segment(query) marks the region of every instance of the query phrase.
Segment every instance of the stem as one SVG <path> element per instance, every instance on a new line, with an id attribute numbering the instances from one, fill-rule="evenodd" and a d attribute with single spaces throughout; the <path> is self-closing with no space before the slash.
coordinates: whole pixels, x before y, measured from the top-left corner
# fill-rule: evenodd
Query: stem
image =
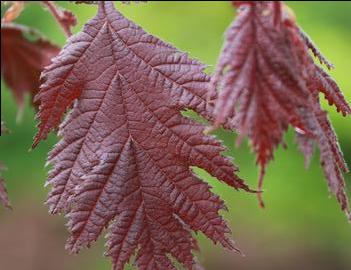
<path id="1" fill-rule="evenodd" d="M 64 32 L 67 36 L 68 37 L 72 36 L 72 33 L 70 27 L 65 21 L 64 15 L 61 9 L 58 6 L 57 7 L 53 1 L 42 1 L 42 2 L 48 9 L 53 16 L 61 27 Z"/>
<path id="2" fill-rule="evenodd" d="M 20 2 L 14 2 L 10 7 L 5 13 L 1 21 L 3 23 L 9 23 L 15 20 L 22 12 L 24 7 L 24 3 Z"/>
<path id="3" fill-rule="evenodd" d="M 261 166 L 260 171 L 259 179 L 258 184 L 258 191 L 257 195 L 259 203 L 259 205 L 262 209 L 263 208 L 265 207 L 264 202 L 262 196 L 262 190 L 263 180 L 265 173 L 265 167 Z"/>

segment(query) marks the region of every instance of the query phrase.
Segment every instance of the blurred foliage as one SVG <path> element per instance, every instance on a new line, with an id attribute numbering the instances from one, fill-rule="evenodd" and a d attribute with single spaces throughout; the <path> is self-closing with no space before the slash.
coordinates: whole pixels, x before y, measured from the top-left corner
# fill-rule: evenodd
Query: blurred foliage
<path id="1" fill-rule="evenodd" d="M 351 228 L 336 202 L 334 198 L 329 199 L 326 182 L 319 164 L 318 151 L 314 156 L 309 171 L 304 169 L 303 157 L 298 151 L 291 131 L 286 135 L 287 150 L 279 148 L 275 154 L 275 160 L 269 165 L 264 188 L 265 210 L 259 209 L 255 196 L 231 190 L 210 177 L 205 172 L 197 170 L 201 177 L 208 180 L 215 190 L 227 203 L 230 213 L 224 213 L 230 223 L 234 237 L 247 257 L 233 256 L 199 235 L 201 251 L 199 257 L 207 269 L 351 269 Z M 222 45 L 224 31 L 232 20 L 235 12 L 227 2 L 155 2 L 126 5 L 117 4 L 122 13 L 153 34 L 173 44 L 209 65 L 208 71 L 212 72 Z M 18 220 L 26 227 L 27 221 L 17 217 L 24 213 L 15 209 L 30 203 L 29 211 L 42 213 L 46 211 L 42 204 L 48 191 L 44 186 L 47 170 L 44 166 L 47 153 L 58 139 L 53 134 L 34 151 L 29 151 L 35 131 L 34 110 L 27 106 L 20 122 L 16 123 L 17 108 L 10 93 L 2 80 L 1 85 L 1 116 L 6 122 L 11 134 L 0 137 L 0 158 L 9 169 L 4 174 L 14 209 L 13 213 L 6 213 L 0 208 L 0 223 Z M 347 100 L 351 102 L 351 81 L 350 77 L 351 55 L 351 2 L 329 1 L 331 2 L 288 2 L 296 13 L 298 22 L 311 37 L 327 57 L 337 67 L 331 73 L 343 90 Z M 239 148 L 234 147 L 236 134 L 219 131 L 215 134 L 229 147 L 228 154 L 234 157 L 235 162 L 240 168 L 240 176 L 248 181 L 252 188 L 256 186 L 258 170 L 255 165 L 255 159 L 246 142 Z M 51 16 L 37 4 L 31 3 L 16 22 L 37 28 L 57 44 L 61 45 L 65 44 L 65 37 Z M 351 165 L 351 119 L 342 117 L 324 102 L 339 138 L 347 163 Z M 99 255 L 103 252 L 102 241 L 91 251 L 86 251 L 79 258 L 80 266 L 68 268 L 62 264 L 62 270 L 75 269 L 110 269 L 110 262 Z M 78 24 L 73 31 L 78 32 L 87 20 L 93 17 L 96 11 L 95 6 L 62 2 L 61 5 L 73 11 L 78 16 Z M 40 250 L 33 260 L 38 260 L 58 248 L 49 248 Z M 20 244 L 21 238 L 12 227 L 7 226 L 8 233 L 12 233 L 13 242 Z M 53 217 L 46 214 L 46 219 L 55 219 L 59 224 L 63 223 L 63 217 Z M 349 173 L 346 178 L 349 191 L 351 186 L 351 177 Z M 12 254 L 14 261 L 21 258 L 22 254 Z M 5 255 L 0 252 L 0 265 Z M 62 257 L 58 257 L 57 264 L 63 263 Z M 65 237 L 65 233 L 60 233 L 61 237 Z M 43 236 L 44 241 L 51 241 Z"/>

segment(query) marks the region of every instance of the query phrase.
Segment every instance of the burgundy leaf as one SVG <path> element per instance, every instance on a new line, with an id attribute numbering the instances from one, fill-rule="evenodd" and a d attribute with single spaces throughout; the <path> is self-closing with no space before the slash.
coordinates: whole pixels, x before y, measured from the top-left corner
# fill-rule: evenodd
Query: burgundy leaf
<path id="1" fill-rule="evenodd" d="M 322 55 L 307 36 L 296 25 L 292 11 L 281 3 L 270 1 L 237 1 L 233 3 L 239 8 L 237 17 L 227 31 L 226 42 L 219 60 L 217 68 L 211 83 L 211 91 L 220 90 L 215 109 L 216 120 L 214 124 L 215 127 L 229 118 L 239 131 L 239 141 L 247 135 L 257 156 L 257 162 L 261 168 L 259 184 L 260 191 L 262 183 L 266 165 L 272 159 L 275 148 L 282 142 L 282 138 L 290 124 L 299 133 L 298 137 L 299 147 L 305 155 L 307 164 L 313 151 L 314 141 L 321 151 L 321 161 L 330 189 L 336 196 L 343 210 L 350 216 L 342 172 L 347 172 L 347 168 L 335 134 L 325 112 L 321 109 L 318 97 L 319 92 L 323 93 L 328 101 L 332 104 L 344 115 L 350 114 L 351 110 L 335 81 L 321 68 L 315 65 L 308 52 L 309 48 L 320 62 L 329 68 L 333 67 Z M 263 206 L 261 198 L 259 203 Z"/>
<path id="2" fill-rule="evenodd" d="M 25 93 L 29 92 L 33 96 L 39 91 L 39 80 L 40 74 L 46 65 L 50 64 L 50 60 L 59 53 L 59 48 L 42 38 L 38 33 L 33 30 L 18 25 L 10 24 L 1 24 L 1 74 L 6 83 L 11 89 L 20 108 L 23 107 L 24 97 Z"/>
<path id="3" fill-rule="evenodd" d="M 204 126 L 181 115 L 181 110 L 191 109 L 210 120 L 213 108 L 205 102 L 209 78 L 203 71 L 205 66 L 192 59 L 172 46 L 149 34 L 116 11 L 111 1 L 100 2 L 97 16 L 85 24 L 83 31 L 70 38 L 67 44 L 49 67 L 43 72 L 41 89 L 36 98 L 41 101 L 38 116 L 40 120 L 39 131 L 34 142 L 34 146 L 59 124 L 65 112 L 74 103 L 73 108 L 59 129 L 59 135 L 63 137 L 50 154 L 48 162 L 54 165 L 47 182 L 52 186 L 47 202 L 52 213 L 65 212 L 69 220 L 68 225 L 71 235 L 66 247 L 73 252 L 78 252 L 81 248 L 90 246 L 108 226 L 107 255 L 113 259 L 114 269 L 122 269 L 135 252 L 138 269 L 175 269 L 168 256 L 172 257 L 190 270 L 195 263 L 192 252 L 198 246 L 190 231 L 200 231 L 215 242 L 231 250 L 237 249 L 227 235 L 230 231 L 226 223 L 219 214 L 220 209 L 225 209 L 224 203 L 210 191 L 210 187 L 193 173 L 189 166 L 200 167 L 230 186 L 250 191 L 243 181 L 235 175 L 237 168 L 233 166 L 231 160 L 221 155 L 224 148 L 219 141 L 203 134 Z"/>

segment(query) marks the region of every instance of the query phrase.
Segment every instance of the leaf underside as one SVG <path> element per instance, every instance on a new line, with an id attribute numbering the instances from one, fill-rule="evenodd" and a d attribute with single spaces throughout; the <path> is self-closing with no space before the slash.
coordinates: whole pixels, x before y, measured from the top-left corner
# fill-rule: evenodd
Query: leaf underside
<path id="1" fill-rule="evenodd" d="M 111 1 L 100 2 L 97 16 L 88 22 L 82 31 L 69 39 L 67 44 L 42 75 L 42 85 L 36 99 L 41 102 L 38 114 L 39 130 L 34 142 L 34 147 L 60 124 L 62 117 L 69 108 L 73 107 L 59 129 L 59 134 L 62 138 L 49 155 L 48 162 L 54 166 L 46 182 L 53 187 L 46 201 L 52 213 L 63 212 L 67 214 L 70 237 L 66 247 L 73 252 L 78 252 L 81 248 L 90 246 L 100 235 L 104 229 L 108 227 L 106 254 L 112 258 L 114 269 L 122 269 L 135 253 L 139 269 L 161 270 L 176 269 L 169 258 L 172 257 L 189 270 L 195 263 L 192 251 L 197 249 L 196 241 L 192 236 L 191 231 L 200 231 L 215 242 L 231 250 L 238 250 L 227 235 L 230 231 L 226 223 L 219 214 L 220 209 L 225 209 L 224 203 L 210 191 L 210 187 L 193 173 L 189 166 L 200 167 L 232 187 L 250 191 L 243 181 L 234 174 L 237 170 L 230 159 L 220 155 L 225 148 L 214 138 L 203 134 L 204 126 L 180 114 L 182 110 L 191 109 L 210 121 L 213 114 L 213 107 L 205 102 L 209 78 L 203 71 L 205 67 L 170 45 L 147 33 L 116 11 Z"/>
<path id="2" fill-rule="evenodd" d="M 345 191 L 345 185 L 342 173 L 348 171 L 335 134 L 326 114 L 321 108 L 319 100 L 319 93 L 323 93 L 330 104 L 345 116 L 351 113 L 351 110 L 335 81 L 321 68 L 316 65 L 308 52 L 309 49 L 320 62 L 330 68 L 332 67 L 295 23 L 288 9 L 282 3 L 270 1 L 234 1 L 234 5 L 239 7 L 238 15 L 228 30 L 226 36 L 226 43 L 222 51 L 216 71 L 211 82 L 211 92 L 221 89 L 215 105 L 215 127 L 229 117 L 239 131 L 239 140 L 247 135 L 257 156 L 257 162 L 261 168 L 259 187 L 260 191 L 266 165 L 273 157 L 274 150 L 282 141 L 283 136 L 289 125 L 296 129 L 299 147 L 305 156 L 307 165 L 313 151 L 314 144 L 318 145 L 320 152 L 320 160 L 331 191 L 336 197 L 345 213 L 351 218 L 347 197 Z"/>
<path id="3" fill-rule="evenodd" d="M 50 63 L 52 58 L 58 54 L 60 49 L 41 37 L 37 32 L 26 27 L 14 24 L 2 23 L 1 26 L 1 76 L 12 91 L 17 103 L 21 109 L 23 106 L 25 93 L 29 93 L 33 96 L 39 91 L 39 79 L 41 71 Z M 38 107 L 38 104 L 33 104 L 37 107 Z"/>

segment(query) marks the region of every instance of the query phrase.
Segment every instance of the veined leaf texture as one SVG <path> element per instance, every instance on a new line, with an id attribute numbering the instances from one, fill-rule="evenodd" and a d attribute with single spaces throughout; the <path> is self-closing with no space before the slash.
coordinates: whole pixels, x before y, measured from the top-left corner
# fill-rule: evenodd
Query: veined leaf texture
<path id="1" fill-rule="evenodd" d="M 117 12 L 111 0 L 99 3 L 97 16 L 85 24 L 83 31 L 70 38 L 67 44 L 49 67 L 43 72 L 41 89 L 36 98 L 41 104 L 38 115 L 40 123 L 34 146 L 51 130 L 57 127 L 67 109 L 74 106 L 58 131 L 62 139 L 49 156 L 49 161 L 54 167 L 49 176 L 48 182 L 52 187 L 47 203 L 53 213 L 65 212 L 69 220 L 68 225 L 71 235 L 66 247 L 73 252 L 77 252 L 83 247 L 90 246 L 100 235 L 104 228 L 108 227 L 107 246 L 106 254 L 112 258 L 114 269 L 122 269 L 135 252 L 138 269 L 175 269 L 169 257 L 171 256 L 189 270 L 196 263 L 191 252 L 198 247 L 190 231 L 200 231 L 215 242 L 231 250 L 237 249 L 227 235 L 230 230 L 218 212 L 225 207 L 223 202 L 210 191 L 210 187 L 193 173 L 189 166 L 200 167 L 232 187 L 249 191 L 247 185 L 235 174 L 237 170 L 229 158 L 220 155 L 225 148 L 214 138 L 203 134 L 204 126 L 181 115 L 181 110 L 192 109 L 209 120 L 213 109 L 206 101 L 209 78 L 203 71 L 204 65 L 192 59 L 172 46 L 149 34 Z"/>

